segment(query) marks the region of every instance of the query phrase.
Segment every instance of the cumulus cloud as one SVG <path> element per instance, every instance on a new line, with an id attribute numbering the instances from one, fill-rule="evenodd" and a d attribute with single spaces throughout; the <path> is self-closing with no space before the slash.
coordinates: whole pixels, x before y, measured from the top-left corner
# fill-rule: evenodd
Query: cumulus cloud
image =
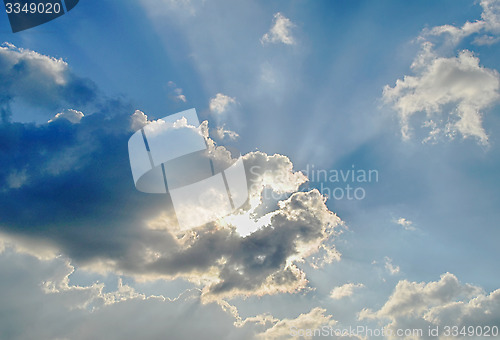
<path id="1" fill-rule="evenodd" d="M 264 339 L 289 339 L 291 336 L 291 330 L 298 331 L 303 330 L 301 331 L 318 329 L 322 326 L 332 326 L 336 324 L 336 321 L 332 319 L 332 315 L 325 315 L 326 310 L 317 306 L 307 313 L 301 314 L 296 319 L 284 319 L 277 322 L 270 328 L 258 336 Z M 311 334 L 303 337 L 306 339 L 311 339 L 313 334 Z"/>
<path id="2" fill-rule="evenodd" d="M 130 118 L 130 128 L 132 131 L 136 131 L 142 128 L 147 124 L 149 123 L 147 116 L 145 113 L 139 110 L 136 110 L 132 115 Z"/>
<path id="3" fill-rule="evenodd" d="M 416 72 L 416 76 L 406 76 L 402 79 L 397 80 L 394 87 L 385 86 L 383 94 L 384 100 L 392 105 L 394 109 L 398 112 L 401 123 L 401 133 L 404 139 L 408 139 L 410 135 L 410 117 L 418 112 L 425 112 L 428 118 L 434 118 L 443 123 L 438 126 L 432 124 L 432 133 L 442 132 L 451 137 L 455 136 L 458 131 L 463 137 L 474 137 L 484 144 L 488 144 L 488 138 L 482 124 L 482 111 L 491 105 L 499 99 L 500 78 L 497 71 L 485 68 L 479 65 L 479 59 L 473 55 L 470 51 L 464 50 L 455 58 L 434 57 L 428 44 L 417 61 L 412 67 Z"/>
<path id="4" fill-rule="evenodd" d="M 0 168 L 0 227 L 5 240 L 0 242 L 0 248 L 5 255 L 8 240 L 22 240 L 23 246 L 12 247 L 15 253 L 37 254 L 40 259 L 68 258 L 72 267 L 79 267 L 89 272 L 130 277 L 138 281 L 183 279 L 199 289 L 196 303 L 210 305 L 237 297 L 305 291 L 309 289 L 307 276 L 300 266 L 303 262 L 315 267 L 341 259 L 334 243 L 343 223 L 326 205 L 326 199 L 317 190 L 299 191 L 308 178 L 300 172 L 294 171 L 292 162 L 284 155 L 270 155 L 260 152 L 251 152 L 243 156 L 248 182 L 250 199 L 244 207 L 231 216 L 189 231 L 180 231 L 175 221 L 172 205 L 167 195 L 146 195 L 135 190 L 126 147 L 132 131 L 148 123 L 146 114 L 111 100 L 102 111 L 90 112 L 75 125 L 67 121 L 78 117 L 77 111 L 64 111 L 48 124 L 29 124 L 9 122 L 0 125 L 1 163 L 7 165 Z M 70 266 L 67 262 L 60 274 L 42 279 L 43 296 L 40 300 L 71 296 L 73 310 L 100 309 L 71 329 L 104 328 L 105 324 L 96 315 L 109 320 L 116 311 L 131 320 L 131 313 L 145 304 L 153 310 L 160 311 L 158 299 L 149 299 L 122 282 L 112 294 L 108 294 L 101 285 L 79 286 L 69 284 Z M 10 57 L 30 60 L 33 55 L 45 63 L 59 67 L 60 78 L 44 75 L 49 82 L 69 85 L 75 79 L 66 63 L 8 46 L 1 51 Z M 200 131 L 204 134 L 210 150 L 222 163 L 234 161 L 230 152 L 208 137 L 208 123 L 203 121 Z M 9 89 L 17 89 L 25 79 L 12 77 Z M 238 233 L 240 225 L 251 226 L 251 231 L 246 237 Z M 57 332 L 45 338 L 79 337 Z M 21 332 L 18 338 L 31 338 L 30 334 Z M 25 320 L 32 320 L 35 316 L 29 314 Z M 49 319 L 43 319 L 43 323 L 52 324 Z M 36 285 L 31 281 L 26 289 Z M 123 309 L 114 309 L 119 304 Z"/>
<path id="5" fill-rule="evenodd" d="M 499 100 L 500 79 L 498 71 L 481 66 L 479 59 L 474 53 L 468 50 L 462 50 L 454 57 L 443 55 L 447 49 L 453 49 L 464 37 L 480 32 L 500 33 L 499 26 L 499 1 L 483 0 L 481 4 L 483 8 L 482 19 L 472 23 L 468 22 L 461 27 L 457 27 L 450 25 L 438 26 L 423 32 L 419 39 L 422 43 L 422 47 L 411 66 L 414 75 L 407 75 L 397 80 L 395 86 L 385 85 L 383 92 L 383 100 L 393 108 L 398 114 L 401 125 L 401 137 L 406 140 L 411 137 L 411 130 L 410 125 L 417 121 L 417 113 L 425 114 L 425 120 L 420 123 L 421 127 L 430 130 L 428 136 L 423 138 L 423 142 L 436 143 L 443 135 L 453 139 L 458 134 L 464 138 L 473 137 L 481 144 L 488 145 L 488 136 L 483 127 L 483 112 Z M 435 43 L 431 43 L 430 38 L 443 35 L 445 33 L 451 35 L 451 46 L 447 46 L 442 40 L 438 45 L 447 47 L 438 50 Z M 497 38 L 483 36 L 479 38 L 492 41 Z"/>
<path id="6" fill-rule="evenodd" d="M 238 296 L 263 295 L 284 292 L 295 292 L 307 288 L 307 280 L 304 272 L 297 266 L 297 262 L 302 262 L 312 255 L 322 251 L 329 251 L 338 255 L 329 242 L 339 221 L 324 205 L 324 200 L 318 191 L 293 193 L 287 200 L 280 202 L 278 209 L 271 212 L 268 225 L 264 225 L 246 237 L 242 237 L 236 233 L 231 220 L 222 228 L 216 224 L 211 228 L 188 232 L 177 242 L 178 236 L 174 237 L 166 219 L 153 221 L 155 230 L 164 230 L 163 240 L 149 244 L 148 249 L 139 250 L 139 257 L 144 259 L 146 250 L 157 255 L 143 260 L 139 259 L 134 261 L 135 273 L 153 277 L 181 277 L 194 282 L 203 282 L 203 299 L 207 301 Z M 168 250 L 163 248 L 167 238 L 170 245 Z M 235 220 L 239 223 L 245 223 L 245 218 Z"/>
<path id="7" fill-rule="evenodd" d="M 486 295 L 480 287 L 462 283 L 452 274 L 446 273 L 441 276 L 440 280 L 428 283 L 422 282 L 418 283 L 405 280 L 399 281 L 392 294 L 382 307 L 382 308 L 375 312 L 369 309 L 362 310 L 359 315 L 360 320 L 370 320 L 389 321 L 386 327 L 394 331 L 398 329 L 424 329 L 424 334 L 423 338 L 431 338 L 425 333 L 429 328 L 438 325 L 442 331 L 444 326 L 448 325 L 456 326 L 460 329 L 464 326 L 491 326 L 499 324 L 500 306 L 500 289 Z M 395 332 L 389 339 L 415 339 L 410 337 L 395 336 Z M 439 338 L 444 339 L 442 332 Z"/>
<path id="8" fill-rule="evenodd" d="M 231 104 L 235 104 L 236 103 L 236 99 L 221 93 L 217 93 L 215 97 L 210 99 L 209 107 L 210 111 L 217 114 L 221 114 L 225 112 Z"/>
<path id="9" fill-rule="evenodd" d="M 0 46 L 0 77 L 2 81 L 0 85 L 0 106 L 2 113 L 2 121 L 7 121 L 11 114 L 9 105 L 12 100 L 18 99 L 25 103 L 38 108 L 58 109 L 65 105 L 83 105 L 96 98 L 96 89 L 94 84 L 88 80 L 74 75 L 65 61 L 40 54 L 30 50 L 19 48 L 9 43 L 5 43 Z"/>
<path id="10" fill-rule="evenodd" d="M 300 192 L 299 188 L 307 179 L 302 173 L 293 171 L 293 165 L 287 157 L 254 152 L 244 155 L 243 159 L 247 174 L 250 199 L 244 209 L 227 218 L 188 232 L 181 232 L 173 219 L 173 211 L 167 197 L 141 194 L 134 189 L 126 147 L 130 132 L 130 123 L 140 126 L 148 120 L 144 113 L 137 110 L 129 121 L 120 114 L 112 118 L 97 114 L 89 115 L 78 124 L 65 124 L 60 118 L 46 125 L 11 124 L 0 126 L 5 160 L 9 167 L 0 168 L 0 183 L 5 190 L 0 192 L 0 214 L 5 232 L 16 234 L 20 232 L 34 240 L 41 235 L 55 244 L 59 251 L 90 270 L 124 273 L 142 280 L 183 278 L 196 284 L 202 289 L 204 301 L 243 296 L 295 292 L 307 289 L 308 281 L 298 264 L 307 260 L 315 267 L 341 258 L 333 243 L 341 224 L 340 219 L 327 208 L 324 197 L 317 191 Z M 210 149 L 223 161 L 231 162 L 231 154 L 208 138 Z M 8 178 L 14 170 L 30 179 L 15 190 Z M 238 232 L 240 225 L 251 226 L 252 233 L 243 238 Z M 27 149 L 17 147 L 26 144 L 28 139 L 34 145 Z M 54 225 L 65 229 L 62 233 Z M 204 121 L 202 129 L 208 130 Z"/>
<path id="11" fill-rule="evenodd" d="M 333 299 L 337 300 L 341 299 L 345 297 L 349 297 L 353 295 L 355 289 L 362 288 L 365 286 L 362 284 L 347 283 L 347 284 L 333 288 L 331 292 L 330 293 L 330 297 Z"/>
<path id="12" fill-rule="evenodd" d="M 80 123 L 80 121 L 84 116 L 84 115 L 81 111 L 73 110 L 72 108 L 56 114 L 54 118 L 48 121 L 50 123 L 58 119 L 65 119 L 74 124 L 76 124 Z"/>
<path id="13" fill-rule="evenodd" d="M 327 314 L 326 309 L 319 307 L 314 307 L 309 312 L 301 314 L 295 318 L 286 318 L 281 320 L 268 317 L 264 319 L 267 323 L 271 323 L 271 327 L 269 327 L 263 332 L 257 334 L 256 339 L 274 340 L 296 338 L 307 339 L 311 339 L 319 337 L 326 337 L 329 339 L 341 340 L 354 339 L 362 339 L 354 334 L 349 334 L 349 331 L 344 328 L 338 327 L 338 322 L 334 320 L 332 315 Z M 255 321 L 249 318 L 247 320 Z"/>
<path id="14" fill-rule="evenodd" d="M 291 29 L 295 26 L 292 21 L 279 12 L 274 15 L 273 24 L 269 31 L 262 36 L 261 41 L 262 44 L 271 43 L 282 43 L 288 45 L 295 44 L 295 40 L 291 33 Z"/>

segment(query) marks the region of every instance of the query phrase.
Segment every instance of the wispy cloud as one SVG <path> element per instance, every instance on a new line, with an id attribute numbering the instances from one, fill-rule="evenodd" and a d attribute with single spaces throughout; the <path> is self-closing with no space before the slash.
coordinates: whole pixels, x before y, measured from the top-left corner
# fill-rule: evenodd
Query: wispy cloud
<path id="1" fill-rule="evenodd" d="M 227 129 L 223 126 L 216 127 L 213 131 L 214 136 L 219 140 L 223 140 L 227 138 L 231 139 L 229 140 L 234 140 L 238 138 L 239 136 L 239 134 L 237 132 Z"/>
<path id="2" fill-rule="evenodd" d="M 167 84 L 167 86 L 171 89 L 169 95 L 177 101 L 187 102 L 186 96 L 183 94 L 183 90 L 177 86 L 175 82 L 171 81 L 170 80 Z"/>
<path id="3" fill-rule="evenodd" d="M 481 0 L 480 4 L 483 10 L 481 14 L 481 20 L 477 20 L 473 22 L 468 21 L 460 27 L 452 25 L 443 25 L 424 30 L 423 36 L 431 36 L 448 35 L 452 44 L 455 45 L 465 38 L 471 35 L 476 35 L 474 42 L 479 45 L 489 45 L 498 42 L 500 31 L 500 1 L 496 0 Z"/>
<path id="4" fill-rule="evenodd" d="M 386 257 L 384 258 L 385 262 L 385 268 L 389 273 L 390 275 L 394 275 L 399 274 L 400 270 L 400 267 L 396 265 L 394 265 L 392 261 L 393 261 L 390 257 Z"/>

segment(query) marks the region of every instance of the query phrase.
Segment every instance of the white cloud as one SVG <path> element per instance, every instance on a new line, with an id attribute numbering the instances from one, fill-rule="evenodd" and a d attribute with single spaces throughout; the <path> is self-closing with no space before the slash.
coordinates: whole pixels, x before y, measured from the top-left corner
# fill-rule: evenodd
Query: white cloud
<path id="1" fill-rule="evenodd" d="M 410 231 L 414 231 L 417 229 L 413 226 L 413 222 L 407 219 L 401 217 L 400 219 L 395 220 L 395 223 L 399 225 L 405 229 L 406 230 Z"/>
<path id="2" fill-rule="evenodd" d="M 478 57 L 470 50 L 454 51 L 457 45 L 466 37 L 475 35 L 475 44 L 492 44 L 498 41 L 500 32 L 500 0 L 482 0 L 480 3 L 483 9 L 480 20 L 472 22 L 467 21 L 463 26 L 445 25 L 424 29 L 418 40 L 422 42 L 422 47 L 411 66 L 414 75 L 398 79 L 394 87 L 385 85 L 382 99 L 396 110 L 400 119 L 402 139 L 410 139 L 412 120 L 416 121 L 416 113 L 425 113 L 426 119 L 418 125 L 429 130 L 429 134 L 421 141 L 435 143 L 444 135 L 453 139 L 458 133 L 464 138 L 473 137 L 484 145 L 488 144 L 488 137 L 482 123 L 484 110 L 499 100 L 500 78 L 498 72 L 481 66 Z M 449 57 L 450 53 L 459 54 L 455 57 Z"/>
<path id="3" fill-rule="evenodd" d="M 147 116 L 144 112 L 137 110 L 131 115 L 131 119 L 130 117 L 131 122 L 130 129 L 134 131 L 136 131 L 142 128 L 147 124 L 149 123 Z"/>
<path id="4" fill-rule="evenodd" d="M 217 138 L 219 140 L 224 140 L 226 137 L 230 139 L 230 140 L 234 140 L 238 138 L 239 136 L 239 134 L 234 131 L 226 129 L 224 126 L 220 126 L 213 130 L 213 131 L 215 138 Z"/>
<path id="5" fill-rule="evenodd" d="M 442 275 L 439 281 L 424 283 L 410 282 L 406 280 L 399 281 L 392 294 L 380 310 L 374 312 L 369 309 L 363 309 L 358 316 L 360 320 L 369 319 L 382 321 L 386 320 L 391 322 L 385 327 L 394 331 L 398 329 L 422 329 L 424 333 L 424 338 L 428 338 L 426 332 L 430 328 L 434 328 L 437 324 L 442 331 L 444 326 L 456 326 L 460 329 L 464 326 L 488 326 L 498 325 L 500 312 L 500 289 L 487 295 L 480 287 L 460 283 L 453 274 L 447 273 Z M 404 337 L 393 336 L 388 339 L 400 339 Z M 441 334 L 440 339 L 448 339 Z M 416 339 L 410 336 L 403 339 Z"/>
<path id="6" fill-rule="evenodd" d="M 217 93 L 215 97 L 210 99 L 209 107 L 211 112 L 219 114 L 221 114 L 225 112 L 231 104 L 235 104 L 236 103 L 236 99 L 228 96 L 221 93 Z"/>
<path id="7" fill-rule="evenodd" d="M 249 187 L 249 201 L 242 211 L 237 211 L 231 216 L 188 232 L 180 231 L 171 220 L 171 211 L 159 209 L 154 216 L 149 216 L 138 231 L 138 242 L 126 250 L 128 255 L 117 258 L 100 257 L 88 264 L 89 271 L 97 268 L 100 272 L 123 273 L 142 281 L 182 278 L 199 286 L 202 291 L 202 301 L 207 302 L 238 297 L 257 296 L 305 291 L 309 289 L 306 274 L 297 264 L 307 262 L 316 267 L 341 259 L 333 242 L 344 224 L 325 204 L 326 199 L 316 190 L 298 193 L 299 186 L 308 179 L 301 173 L 293 170 L 293 165 L 287 157 L 280 155 L 269 156 L 260 152 L 252 152 L 243 156 Z M 222 162 L 231 162 L 231 157 L 223 147 L 216 147 L 213 141 L 208 137 L 209 150 Z M 244 237 L 240 236 L 238 230 L 252 224 L 252 233 Z M 265 193 L 273 192 L 273 196 L 281 199 L 270 199 Z M 206 133 L 206 127 L 201 129 Z M 136 115 L 143 118 L 141 113 Z"/>
<path id="8" fill-rule="evenodd" d="M 172 89 L 170 95 L 174 100 L 179 101 L 181 101 L 185 103 L 187 102 L 187 99 L 183 92 L 182 88 L 177 87 L 176 83 L 172 81 L 170 81 L 167 83 L 168 87 Z"/>
<path id="9" fill-rule="evenodd" d="M 400 267 L 392 263 L 392 259 L 388 257 L 386 257 L 384 258 L 385 262 L 385 267 L 388 272 L 392 275 L 394 275 L 399 274 L 400 270 Z"/>
<path id="10" fill-rule="evenodd" d="M 301 292 L 309 289 L 305 271 L 298 264 L 306 262 L 316 266 L 341 259 L 334 244 L 343 222 L 327 207 L 325 198 L 317 190 L 298 192 L 299 187 L 308 180 L 301 172 L 294 171 L 292 162 L 286 156 L 252 152 L 243 156 L 249 189 L 250 200 L 241 210 L 234 212 L 235 219 L 222 219 L 188 232 L 180 231 L 176 222 L 172 222 L 173 210 L 161 202 L 149 204 L 132 202 L 124 208 L 131 217 L 117 222 L 113 220 L 112 226 L 118 224 L 130 232 L 128 239 L 115 242 L 115 232 L 108 228 L 109 236 L 90 236 L 96 229 L 89 231 L 87 227 L 93 228 L 94 218 L 86 220 L 88 213 L 68 220 L 66 212 L 55 210 L 56 220 L 76 234 L 85 231 L 86 237 L 53 235 L 56 251 L 75 256 L 75 261 L 81 260 L 91 269 L 113 273 L 123 273 L 142 281 L 183 279 L 197 285 L 203 293 L 202 298 L 204 302 L 236 297 Z M 87 124 L 80 124 L 69 127 L 76 132 L 75 141 L 41 158 L 35 158 L 42 175 L 28 170 L 29 185 L 36 188 L 39 181 L 44 190 L 50 190 L 43 182 L 48 176 L 67 178 L 63 174 L 70 173 L 84 164 L 81 160 L 83 154 L 85 161 L 95 160 L 96 151 L 101 150 L 101 143 L 92 143 L 88 138 L 98 133 L 109 135 L 108 130 L 95 130 L 96 120 L 89 120 Z M 127 141 L 129 124 L 136 128 L 149 121 L 144 113 L 136 111 L 128 122 L 121 117 L 117 119 L 121 124 L 120 141 Z M 234 160 L 226 149 L 216 146 L 214 141 L 207 137 L 210 151 L 218 162 L 231 164 Z M 30 219 L 28 223 L 36 223 L 27 233 L 35 244 L 39 238 L 38 224 L 41 230 L 52 230 L 44 219 L 34 222 Z M 107 179 L 114 179 L 116 163 L 108 162 L 94 172 L 97 179 L 108 169 Z M 17 228 L 16 223 L 23 224 L 13 211 L 7 228 L 13 230 Z M 181 125 L 187 123 L 181 121 L 171 124 L 158 120 L 157 128 L 175 128 L 177 123 Z M 37 211 L 52 211 L 53 202 L 45 209 L 43 200 L 34 205 Z M 240 226 L 251 226 L 252 233 L 245 237 L 239 234 Z M 199 132 L 207 136 L 207 125 L 204 121 Z M 47 131 L 47 127 L 32 126 L 35 131 Z M 127 186 L 127 175 L 124 180 L 115 187 Z M 38 216 L 29 206 L 30 213 L 23 216 Z M 97 247 L 94 243 L 96 237 L 102 241 Z M 14 168 L 4 170 L 6 177 Z M 29 195 L 23 185 L 19 190 Z M 102 128 L 101 121 L 97 121 L 98 127 Z M 25 202 L 18 211 L 25 209 Z"/>
<path id="11" fill-rule="evenodd" d="M 482 0 L 480 4 L 483 9 L 481 16 L 481 20 L 477 20 L 473 22 L 467 21 L 462 27 L 458 27 L 451 25 L 445 25 L 434 27 L 429 30 L 424 30 L 424 36 L 429 35 L 440 36 L 438 35 L 446 34 L 450 37 L 449 41 L 454 45 L 458 44 L 463 38 L 476 34 L 482 34 L 475 38 L 474 42 L 479 45 L 496 43 L 499 38 L 494 36 L 500 34 L 500 1 L 496 0 Z"/>
<path id="12" fill-rule="evenodd" d="M 365 286 L 361 284 L 348 283 L 341 286 L 336 287 L 330 292 L 330 296 L 331 298 L 336 300 L 351 296 L 353 295 L 355 289 L 362 288 Z"/>
<path id="13" fill-rule="evenodd" d="M 500 78 L 498 72 L 479 65 L 479 60 L 472 52 L 464 50 L 456 58 L 435 57 L 430 44 L 426 44 L 412 66 L 416 76 L 406 76 L 402 79 L 398 79 L 394 87 L 385 86 L 383 93 L 383 98 L 387 103 L 391 103 L 394 109 L 398 112 L 401 124 L 401 132 L 403 139 L 410 139 L 410 117 L 419 112 L 425 112 L 426 116 L 433 119 L 432 123 L 425 125 L 432 128 L 431 135 L 444 131 L 449 137 L 453 137 L 459 132 L 464 138 L 475 137 L 483 144 L 488 144 L 488 138 L 482 126 L 482 111 L 499 99 Z"/>
<path id="14" fill-rule="evenodd" d="M 4 64 L 1 71 L 9 70 L 9 68 L 19 64 L 20 62 L 25 64 L 28 69 L 25 75 L 31 77 L 22 84 L 27 85 L 28 80 L 36 82 L 49 80 L 58 85 L 65 85 L 67 81 L 67 73 L 69 69 L 68 64 L 61 59 L 58 59 L 43 55 L 33 51 L 21 48 L 17 48 L 15 45 L 6 42 L 0 46 L 0 56 L 5 64 Z M 27 88 L 31 88 L 35 85 L 41 85 L 39 84 L 33 84 Z M 20 90 L 24 88 L 24 86 L 19 86 Z M 36 68 L 36 73 L 33 68 Z"/>
<path id="15" fill-rule="evenodd" d="M 69 121 L 74 124 L 78 124 L 84 116 L 83 112 L 71 109 L 69 109 L 56 114 L 54 118 L 48 121 L 48 123 L 54 122 L 55 121 L 59 119 L 65 119 Z"/>
<path id="16" fill-rule="evenodd" d="M 262 36 L 261 41 L 262 44 L 269 43 L 283 43 L 289 45 L 295 44 L 295 40 L 291 34 L 291 30 L 295 25 L 291 21 L 291 20 L 282 15 L 279 11 L 278 13 L 274 14 L 273 25 L 268 33 L 266 33 Z"/>
<path id="17" fill-rule="evenodd" d="M 18 99 L 24 103 L 39 108 L 57 109 L 68 104 L 74 105 L 78 104 L 85 105 L 88 101 L 96 96 L 95 85 L 88 80 L 75 76 L 71 71 L 67 63 L 61 59 L 53 58 L 30 50 L 19 48 L 9 43 L 5 43 L 0 46 L 0 80 L 0 107 L 3 116 L 3 120 L 10 118 L 10 112 L 7 105 L 12 101 Z"/>
<path id="18" fill-rule="evenodd" d="M 172 129 L 185 128 L 189 128 L 197 131 L 197 133 L 201 134 L 201 126 L 197 127 L 187 124 L 187 120 L 184 118 L 178 120 L 172 123 L 164 121 L 163 119 L 154 120 L 150 121 L 145 113 L 139 110 L 135 110 L 135 111 L 130 117 L 130 128 L 132 131 L 136 131 L 144 127 L 145 125 L 154 124 L 150 126 L 150 133 L 158 133 L 165 130 Z M 205 122 L 201 125 L 205 124 Z"/>
<path id="19" fill-rule="evenodd" d="M 311 309 L 308 313 L 300 314 L 296 319 L 284 319 L 277 322 L 270 328 L 259 335 L 259 337 L 267 340 L 288 339 L 292 337 L 292 331 L 297 331 L 295 332 L 303 331 L 306 336 L 303 337 L 306 339 L 312 339 L 312 335 L 307 335 L 305 330 L 313 330 L 318 329 L 323 326 L 332 326 L 336 324 L 336 321 L 332 319 L 332 315 L 325 315 L 326 310 L 319 307 Z"/>

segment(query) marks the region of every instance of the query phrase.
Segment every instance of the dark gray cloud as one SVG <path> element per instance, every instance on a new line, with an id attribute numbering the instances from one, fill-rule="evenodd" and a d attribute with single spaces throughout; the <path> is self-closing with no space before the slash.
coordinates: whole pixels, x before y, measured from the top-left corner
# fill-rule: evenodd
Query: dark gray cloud
<path id="1" fill-rule="evenodd" d="M 326 206 L 323 198 L 317 191 L 297 192 L 271 210 L 267 225 L 245 238 L 241 237 L 232 225 L 223 226 L 213 223 L 193 231 L 181 233 L 168 219 L 172 214 L 167 196 L 140 193 L 134 188 L 128 160 L 127 141 L 131 133 L 129 129 L 130 115 L 116 113 L 114 117 L 100 113 L 83 117 L 78 125 L 61 118 L 44 125 L 9 123 L 0 125 L 1 162 L 6 165 L 0 169 L 0 212 L 2 229 L 9 234 L 26 236 L 55 243 L 60 250 L 82 266 L 104 261 L 111 264 L 107 269 L 148 277 L 183 277 L 190 279 L 198 277 L 208 281 L 203 292 L 208 296 L 231 296 L 235 294 L 264 294 L 303 289 L 307 283 L 305 276 L 292 259 L 300 260 L 319 250 L 328 243 L 339 220 Z M 293 173 L 290 161 L 284 156 L 270 156 L 260 153 L 250 153 L 244 157 L 249 176 L 252 197 L 260 198 L 265 188 L 274 185 L 277 192 L 297 190 L 304 177 Z M 271 177 L 282 178 L 273 182 Z"/>
<path id="2" fill-rule="evenodd" d="M 51 245 L 80 265 L 96 271 L 109 270 L 147 279 L 183 277 L 200 285 L 205 300 L 228 298 L 238 295 L 258 295 L 297 291 L 307 287 L 307 279 L 297 263 L 318 252 L 324 253 L 329 261 L 339 257 L 332 243 L 334 229 L 341 221 L 326 207 L 324 199 L 318 191 L 298 192 L 299 188 L 306 180 L 305 176 L 293 170 L 293 165 L 287 157 L 280 155 L 269 156 L 260 152 L 253 152 L 243 156 L 250 189 L 250 198 L 243 210 L 231 218 L 218 221 L 183 233 L 172 220 L 172 206 L 168 196 L 141 193 L 135 189 L 130 170 L 127 147 L 136 110 L 119 100 L 100 100 L 94 104 L 94 110 L 78 116 L 78 120 L 71 121 L 60 114 L 49 123 L 40 125 L 6 121 L 0 124 L 0 215 L 0 231 L 13 237 L 21 237 Z M 57 106 L 59 102 L 76 103 L 90 100 L 95 91 L 82 80 L 71 73 L 67 64 L 62 61 L 8 45 L 0 50 L 0 72 L 7 77 L 2 86 L 10 91 L 9 98 L 18 97 L 35 105 Z M 209 147 L 220 164 L 231 163 L 231 154 L 208 138 Z M 254 223 L 258 230 L 246 237 L 240 237 L 237 227 Z M 265 198 L 265 192 L 278 193 L 278 198 Z M 208 125 L 205 121 L 201 127 L 207 137 Z M 29 101 L 22 89 L 32 92 Z M 72 100 L 72 94 L 82 96 Z"/>

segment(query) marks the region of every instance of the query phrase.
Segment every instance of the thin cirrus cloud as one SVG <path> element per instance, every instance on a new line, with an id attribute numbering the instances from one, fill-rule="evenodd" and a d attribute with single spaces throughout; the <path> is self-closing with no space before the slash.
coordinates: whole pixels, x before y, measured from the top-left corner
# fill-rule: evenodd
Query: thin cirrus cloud
<path id="1" fill-rule="evenodd" d="M 468 22 L 461 27 L 445 25 L 424 30 L 419 38 L 422 42 L 421 49 L 411 66 L 414 75 L 407 75 L 397 80 L 395 86 L 385 85 L 383 92 L 383 100 L 397 112 L 401 125 L 401 135 L 404 140 L 410 139 L 412 132 L 411 125 L 420 121 L 420 126 L 430 131 L 422 142 L 436 143 L 444 136 L 454 139 L 458 134 L 464 138 L 474 138 L 481 144 L 485 145 L 489 143 L 487 133 L 483 126 L 483 115 L 485 110 L 497 103 L 500 98 L 500 77 L 497 71 L 480 65 L 480 60 L 474 53 L 466 49 L 459 51 L 457 56 L 449 57 L 442 55 L 443 48 L 454 50 L 457 44 L 469 35 L 477 35 L 476 39 L 487 40 L 493 43 L 500 30 L 500 7 L 498 1 L 485 0 L 480 3 L 483 8 L 482 19 L 472 23 Z M 435 43 L 430 41 L 438 36 L 445 40 L 439 42 L 441 49 L 437 49 Z M 416 118 L 418 113 L 425 114 L 425 121 Z M 442 35 L 448 35 L 449 39 L 445 39 Z"/>

